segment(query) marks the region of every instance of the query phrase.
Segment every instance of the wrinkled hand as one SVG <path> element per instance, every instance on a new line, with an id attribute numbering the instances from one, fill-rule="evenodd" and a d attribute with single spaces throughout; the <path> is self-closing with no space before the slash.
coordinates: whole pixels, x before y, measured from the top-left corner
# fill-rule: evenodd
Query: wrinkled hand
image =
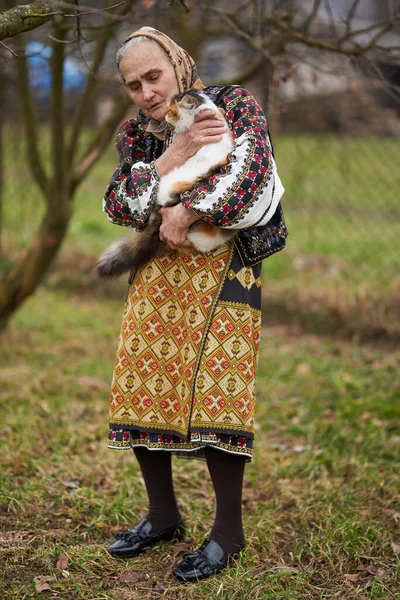
<path id="1" fill-rule="evenodd" d="M 187 131 L 175 135 L 170 148 L 182 156 L 184 160 L 192 156 L 203 146 L 207 144 L 212 144 L 221 141 L 223 134 L 227 132 L 228 128 L 225 122 L 216 116 L 212 110 L 205 110 L 196 115 L 193 125 Z"/>
<path id="2" fill-rule="evenodd" d="M 192 243 L 187 239 L 188 230 L 190 225 L 199 219 L 194 212 L 185 208 L 179 203 L 172 207 L 165 207 L 160 209 L 160 213 L 162 217 L 162 222 L 159 233 L 160 240 L 168 244 L 169 247 L 174 250 L 184 247 L 188 248 L 193 247 Z"/>

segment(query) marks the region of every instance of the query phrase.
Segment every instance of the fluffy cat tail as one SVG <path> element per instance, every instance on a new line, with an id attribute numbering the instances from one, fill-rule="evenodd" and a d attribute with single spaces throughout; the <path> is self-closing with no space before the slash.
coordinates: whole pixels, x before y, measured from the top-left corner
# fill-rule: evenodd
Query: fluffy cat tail
<path id="1" fill-rule="evenodd" d="M 156 255 L 162 245 L 163 245 L 159 238 L 158 229 L 147 233 L 134 233 L 130 236 L 116 242 L 106 249 L 100 257 L 95 268 L 97 274 L 101 277 L 116 277 L 130 271 L 135 268 L 141 266 Z"/>

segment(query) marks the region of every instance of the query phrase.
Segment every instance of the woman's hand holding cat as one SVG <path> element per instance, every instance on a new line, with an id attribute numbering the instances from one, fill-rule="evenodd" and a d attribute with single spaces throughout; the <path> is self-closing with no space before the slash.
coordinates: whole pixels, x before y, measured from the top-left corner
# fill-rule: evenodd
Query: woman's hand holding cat
<path id="1" fill-rule="evenodd" d="M 205 110 L 196 115 L 193 125 L 186 131 L 175 136 L 171 147 L 175 145 L 175 151 L 183 157 L 184 161 L 195 154 L 203 145 L 215 143 L 221 141 L 222 137 L 228 130 L 225 122 L 216 116 L 212 110 Z"/>
<path id="2" fill-rule="evenodd" d="M 182 206 L 179 202 L 176 206 L 160 208 L 160 212 L 162 217 L 162 223 L 159 232 L 159 236 L 161 240 L 169 245 L 171 249 L 175 250 L 184 247 L 192 247 L 191 243 L 187 238 L 188 229 L 190 225 L 199 219 L 199 218 L 193 211 Z"/>
<path id="3" fill-rule="evenodd" d="M 157 159 L 156 164 L 159 175 L 163 176 L 173 169 L 182 165 L 186 160 L 192 156 L 203 146 L 221 141 L 222 137 L 228 130 L 226 123 L 215 115 L 212 110 L 205 110 L 195 116 L 195 121 L 191 127 L 185 132 L 175 135 L 172 143 L 160 158 Z"/>

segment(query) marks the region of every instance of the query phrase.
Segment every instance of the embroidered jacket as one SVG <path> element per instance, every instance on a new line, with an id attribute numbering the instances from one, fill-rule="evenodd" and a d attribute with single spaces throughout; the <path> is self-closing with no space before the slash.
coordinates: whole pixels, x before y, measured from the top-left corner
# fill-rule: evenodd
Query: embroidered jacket
<path id="1" fill-rule="evenodd" d="M 240 230 L 234 241 L 245 265 L 252 265 L 284 247 L 287 232 L 280 203 L 284 190 L 277 172 L 266 120 L 262 110 L 249 91 L 238 86 L 228 88 L 210 87 L 203 90 L 212 100 L 225 109 L 225 117 L 235 137 L 235 148 L 229 156 L 228 163 L 206 180 L 200 182 L 191 190 L 182 194 L 181 199 L 184 206 L 191 209 L 202 219 L 217 226 Z M 171 141 L 173 133 L 168 133 L 164 143 L 145 131 L 148 120 L 141 111 L 138 116 L 123 124 L 115 137 L 120 162 L 109 183 L 103 202 L 103 209 L 111 222 L 140 230 L 144 228 L 155 205 L 160 179 L 154 163 Z"/>

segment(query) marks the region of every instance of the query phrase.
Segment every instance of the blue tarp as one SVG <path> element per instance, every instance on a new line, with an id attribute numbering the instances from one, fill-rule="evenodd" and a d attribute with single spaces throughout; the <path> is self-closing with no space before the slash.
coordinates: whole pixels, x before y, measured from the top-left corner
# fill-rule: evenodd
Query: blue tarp
<path id="1" fill-rule="evenodd" d="M 26 51 L 28 58 L 28 65 L 30 77 L 30 83 L 32 87 L 40 92 L 42 96 L 48 96 L 51 85 L 51 76 L 50 61 L 52 53 L 51 47 L 47 46 L 40 42 L 32 41 L 27 44 Z M 70 57 L 65 57 L 63 77 L 65 91 L 71 91 L 80 89 L 84 86 L 87 77 L 78 61 Z"/>

